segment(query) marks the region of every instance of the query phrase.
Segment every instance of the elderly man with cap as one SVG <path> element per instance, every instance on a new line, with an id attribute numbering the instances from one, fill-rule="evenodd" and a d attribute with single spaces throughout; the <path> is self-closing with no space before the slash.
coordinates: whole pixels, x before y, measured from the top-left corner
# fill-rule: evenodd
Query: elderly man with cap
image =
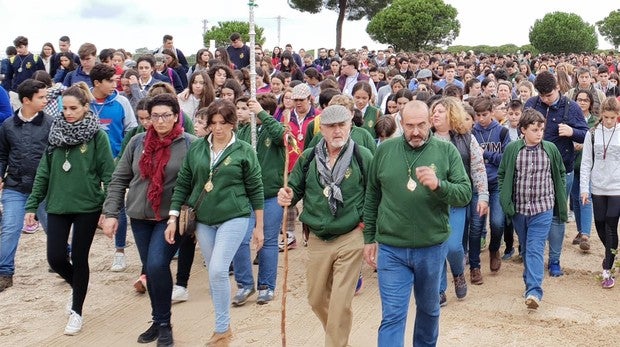
<path id="1" fill-rule="evenodd" d="M 429 69 L 421 69 L 417 74 L 416 78 L 411 79 L 408 87 L 413 93 L 417 90 L 420 84 L 420 83 L 424 83 L 428 85 L 432 91 L 436 94 L 440 94 L 442 90 L 434 84 L 432 79 L 433 75 L 432 71 Z"/>
<path id="2" fill-rule="evenodd" d="M 325 108 L 320 118 L 320 129 L 323 137 L 315 147 L 304 151 L 290 176 L 289 187 L 281 188 L 278 194 L 278 203 L 282 206 L 294 206 L 300 199 L 304 198 L 304 209 L 299 219 L 309 227 L 307 278 L 308 301 L 314 312 L 321 322 L 325 331 L 325 346 L 334 346 L 343 347 L 347 345 L 352 325 L 352 301 L 360 271 L 363 254 L 362 215 L 365 192 L 366 172 L 373 157 L 369 150 L 356 144 L 350 139 L 351 123 L 351 115 L 345 106 L 333 105 Z"/>

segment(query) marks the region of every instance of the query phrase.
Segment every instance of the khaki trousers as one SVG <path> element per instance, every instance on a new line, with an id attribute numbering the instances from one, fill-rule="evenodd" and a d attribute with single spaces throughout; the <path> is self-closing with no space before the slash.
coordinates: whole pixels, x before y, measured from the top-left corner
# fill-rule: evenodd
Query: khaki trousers
<path id="1" fill-rule="evenodd" d="M 325 331 L 325 347 L 342 347 L 347 346 L 352 324 L 352 302 L 363 259 L 363 249 L 364 245 L 362 232 L 360 228 L 356 228 L 350 232 L 330 241 L 322 241 L 311 231 L 308 242 L 308 253 L 307 278 L 308 300 L 313 311 L 321 322 Z"/>

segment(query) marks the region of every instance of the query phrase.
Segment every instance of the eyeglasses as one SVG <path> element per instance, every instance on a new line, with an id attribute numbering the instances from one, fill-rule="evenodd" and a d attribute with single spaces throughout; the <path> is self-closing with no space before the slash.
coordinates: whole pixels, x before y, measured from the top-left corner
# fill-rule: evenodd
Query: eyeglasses
<path id="1" fill-rule="evenodd" d="M 164 114 L 151 114 L 150 117 L 154 122 L 159 120 L 163 120 L 165 122 L 171 120 L 174 115 L 173 113 L 168 113 Z"/>

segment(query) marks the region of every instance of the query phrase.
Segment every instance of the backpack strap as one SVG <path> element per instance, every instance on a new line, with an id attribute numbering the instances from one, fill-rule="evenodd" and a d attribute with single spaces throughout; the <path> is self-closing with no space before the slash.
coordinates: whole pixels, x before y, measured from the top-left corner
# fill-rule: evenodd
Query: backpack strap
<path id="1" fill-rule="evenodd" d="M 502 126 L 501 130 L 500 131 L 500 140 L 503 145 L 505 139 L 509 132 L 507 128 Z"/>

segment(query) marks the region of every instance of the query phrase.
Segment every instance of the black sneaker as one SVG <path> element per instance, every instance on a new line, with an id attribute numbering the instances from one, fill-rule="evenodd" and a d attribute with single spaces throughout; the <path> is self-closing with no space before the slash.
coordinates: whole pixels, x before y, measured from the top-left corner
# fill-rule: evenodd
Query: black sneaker
<path id="1" fill-rule="evenodd" d="M 157 347 L 170 347 L 174 346 L 172 331 L 171 326 L 169 323 L 164 323 L 159 325 L 158 326 L 159 333 L 159 337 L 157 340 Z"/>
<path id="2" fill-rule="evenodd" d="M 137 342 L 140 343 L 149 343 L 155 341 L 159 336 L 159 332 L 157 323 L 153 323 L 145 332 L 140 335 L 139 336 Z"/>

